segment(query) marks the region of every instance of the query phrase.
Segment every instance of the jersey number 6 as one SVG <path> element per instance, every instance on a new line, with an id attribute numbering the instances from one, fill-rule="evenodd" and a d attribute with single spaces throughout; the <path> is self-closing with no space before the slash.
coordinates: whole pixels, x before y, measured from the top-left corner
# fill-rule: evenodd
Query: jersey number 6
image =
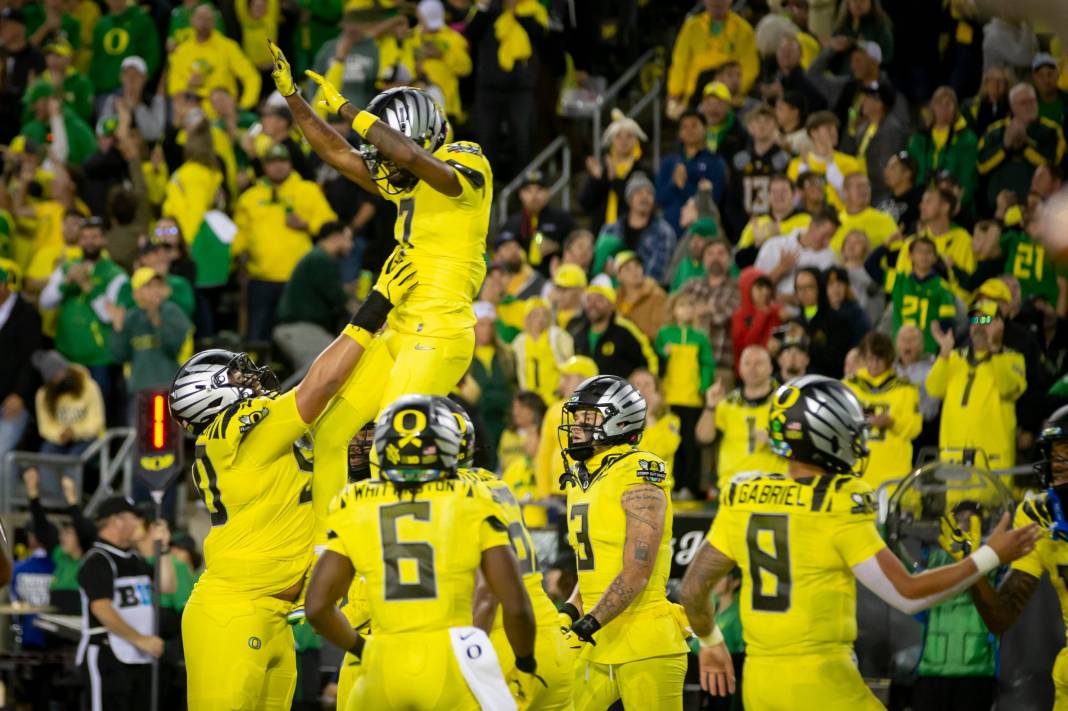
<path id="1" fill-rule="evenodd" d="M 426 599 L 437 598 L 433 545 L 426 542 L 398 542 L 397 519 L 409 516 L 417 521 L 430 522 L 431 504 L 426 501 L 415 501 L 383 506 L 380 510 L 380 528 L 385 576 L 385 590 L 384 599 L 388 601 Z M 416 562 L 417 582 L 407 583 L 401 581 L 400 562 L 405 559 Z"/>

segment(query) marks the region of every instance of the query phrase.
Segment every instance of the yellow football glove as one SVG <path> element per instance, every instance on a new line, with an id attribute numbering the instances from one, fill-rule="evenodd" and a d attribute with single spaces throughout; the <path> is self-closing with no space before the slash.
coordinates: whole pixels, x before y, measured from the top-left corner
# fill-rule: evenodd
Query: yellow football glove
<path id="1" fill-rule="evenodd" d="M 339 114 L 341 108 L 344 104 L 349 103 L 332 84 L 321 75 L 311 70 L 306 70 L 305 74 L 315 82 L 319 87 L 322 95 L 322 99 L 320 103 L 329 108 L 334 114 Z"/>
<path id="2" fill-rule="evenodd" d="M 397 247 L 387 260 L 373 288 L 387 299 L 395 307 L 418 283 L 417 273 L 414 266 L 401 247 Z"/>
<path id="3" fill-rule="evenodd" d="M 955 560 L 959 561 L 979 548 L 981 536 L 981 520 L 978 514 L 968 516 L 967 531 L 960 528 L 951 517 L 952 513 L 942 516 L 940 520 L 940 533 L 938 541 L 940 546 Z"/>
<path id="4" fill-rule="evenodd" d="M 283 97 L 289 96 L 295 93 L 297 89 L 295 85 L 290 66 L 285 56 L 279 47 L 268 38 L 267 42 L 273 58 L 274 68 L 272 71 L 272 75 L 276 88 Z"/>
<path id="5" fill-rule="evenodd" d="M 531 703 L 539 692 L 547 688 L 547 684 L 543 678 L 536 673 L 527 673 L 513 667 L 507 676 L 506 681 L 519 710 L 523 711 L 530 707 Z"/>

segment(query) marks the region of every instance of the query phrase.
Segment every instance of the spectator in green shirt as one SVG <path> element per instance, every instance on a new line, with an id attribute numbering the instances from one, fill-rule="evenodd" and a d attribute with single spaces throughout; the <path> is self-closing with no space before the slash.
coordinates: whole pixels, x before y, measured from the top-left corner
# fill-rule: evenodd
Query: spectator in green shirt
<path id="1" fill-rule="evenodd" d="M 126 0 L 106 0 L 108 13 L 101 17 L 94 30 L 92 47 L 93 51 L 90 73 L 98 97 L 113 91 L 120 86 L 120 69 L 123 59 L 130 56 L 138 56 L 144 59 L 150 76 L 155 75 L 160 65 L 160 44 L 154 23 L 143 8 Z"/>
<path id="2" fill-rule="evenodd" d="M 171 289 L 162 275 L 149 267 L 141 267 L 135 271 L 130 281 L 136 306 L 128 311 L 119 305 L 111 309 L 112 333 L 111 345 L 113 357 L 117 363 L 129 363 L 130 369 L 126 388 L 132 397 L 141 391 L 169 385 L 179 365 L 177 357 L 192 329 L 190 320 L 177 305 L 168 301 Z"/>
<path id="3" fill-rule="evenodd" d="M 27 90 L 24 100 L 31 118 L 23 124 L 20 133 L 42 146 L 48 145 L 52 157 L 59 162 L 80 165 L 97 150 L 97 142 L 92 129 L 73 109 L 62 102 L 54 86 L 47 79 L 43 78 L 34 82 Z"/>
<path id="4" fill-rule="evenodd" d="M 69 107 L 84 121 L 88 123 L 92 119 L 94 89 L 91 81 L 85 75 L 74 70 L 72 66 L 74 54 L 74 49 L 70 42 L 62 38 L 45 46 L 46 70 L 42 78 L 48 81 L 55 87 L 64 106 Z"/>
<path id="5" fill-rule="evenodd" d="M 322 226 L 314 239 L 314 246 L 296 265 L 289 280 L 285 285 L 278 307 L 278 323 L 273 332 L 274 341 L 297 369 L 311 362 L 333 339 L 338 327 L 348 313 L 348 295 L 343 288 L 339 261 L 350 253 L 352 246 L 352 233 L 350 228 L 337 221 L 329 221 Z"/>

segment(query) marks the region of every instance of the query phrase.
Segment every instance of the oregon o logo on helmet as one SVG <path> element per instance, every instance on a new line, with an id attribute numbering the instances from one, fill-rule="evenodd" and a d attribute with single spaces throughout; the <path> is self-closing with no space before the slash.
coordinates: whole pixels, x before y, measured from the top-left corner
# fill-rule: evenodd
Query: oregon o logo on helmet
<path id="1" fill-rule="evenodd" d="M 256 650 L 261 649 L 262 645 L 261 639 L 255 636 L 251 636 L 248 640 L 248 645 L 251 649 Z"/>

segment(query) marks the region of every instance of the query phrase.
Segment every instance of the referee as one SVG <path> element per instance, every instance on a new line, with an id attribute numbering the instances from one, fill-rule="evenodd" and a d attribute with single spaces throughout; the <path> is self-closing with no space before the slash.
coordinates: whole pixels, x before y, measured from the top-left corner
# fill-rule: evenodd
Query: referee
<path id="1" fill-rule="evenodd" d="M 84 667 L 90 693 L 90 711 L 123 711 L 144 708 L 150 695 L 151 671 L 149 663 L 163 653 L 163 641 L 153 634 L 154 620 L 152 601 L 153 569 L 139 554 L 134 545 L 145 534 L 145 523 L 129 499 L 117 496 L 105 500 L 96 512 L 97 539 L 82 559 L 77 575 L 82 605 L 82 636 L 76 662 Z M 161 593 L 175 592 L 175 579 L 173 565 L 167 556 L 161 566 Z"/>

